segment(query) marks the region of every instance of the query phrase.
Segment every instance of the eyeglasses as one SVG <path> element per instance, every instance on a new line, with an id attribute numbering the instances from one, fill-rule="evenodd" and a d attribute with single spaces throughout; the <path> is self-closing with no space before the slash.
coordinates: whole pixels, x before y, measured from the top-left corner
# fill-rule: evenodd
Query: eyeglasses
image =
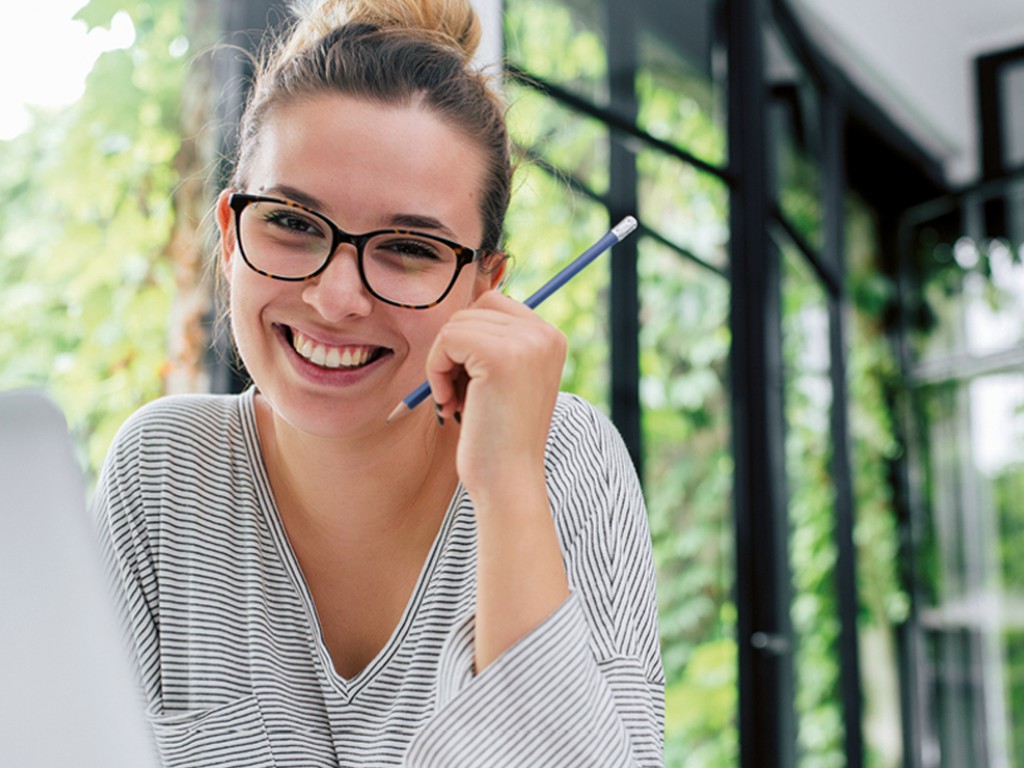
<path id="1" fill-rule="evenodd" d="M 304 281 L 313 279 L 325 270 L 340 245 L 349 244 L 355 247 L 360 278 L 371 295 L 388 304 L 409 309 L 426 309 L 437 305 L 447 296 L 464 266 L 495 252 L 482 249 L 473 249 L 434 235 L 403 229 L 383 229 L 360 234 L 347 233 L 322 214 L 293 202 L 275 198 L 234 192 L 227 200 L 234 213 L 239 250 L 246 264 L 257 273 L 279 280 Z"/>

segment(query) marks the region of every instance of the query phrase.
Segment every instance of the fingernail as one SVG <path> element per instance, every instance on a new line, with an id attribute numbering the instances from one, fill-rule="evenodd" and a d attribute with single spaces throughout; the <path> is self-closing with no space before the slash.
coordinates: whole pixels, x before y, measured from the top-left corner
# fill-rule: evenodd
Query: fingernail
<path id="1" fill-rule="evenodd" d="M 462 420 L 461 413 L 459 410 L 455 411 L 453 417 L 456 423 L 461 425 Z"/>
<path id="2" fill-rule="evenodd" d="M 435 402 L 434 405 L 434 412 L 435 418 L 439 426 L 443 427 L 445 422 L 441 414 L 441 405 Z"/>

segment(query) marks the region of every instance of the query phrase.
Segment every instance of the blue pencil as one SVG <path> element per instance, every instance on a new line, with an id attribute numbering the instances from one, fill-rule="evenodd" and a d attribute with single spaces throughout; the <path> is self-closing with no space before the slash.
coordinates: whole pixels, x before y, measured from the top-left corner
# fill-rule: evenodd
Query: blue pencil
<path id="1" fill-rule="evenodd" d="M 532 310 L 563 286 L 598 256 L 617 243 L 623 240 L 637 228 L 637 220 L 631 216 L 627 216 L 588 249 L 558 273 L 528 298 L 523 303 Z M 431 393 L 429 382 L 425 381 L 398 404 L 385 421 L 390 422 L 415 408 Z"/>

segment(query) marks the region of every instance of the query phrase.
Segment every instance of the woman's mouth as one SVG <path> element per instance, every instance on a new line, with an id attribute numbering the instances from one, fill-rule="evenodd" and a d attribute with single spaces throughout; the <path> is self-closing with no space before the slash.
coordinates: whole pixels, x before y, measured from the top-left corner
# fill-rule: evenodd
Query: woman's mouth
<path id="1" fill-rule="evenodd" d="M 288 329 L 292 346 L 299 356 L 313 364 L 326 369 L 336 370 L 340 369 L 349 370 L 359 369 L 379 358 L 386 351 L 382 347 L 363 345 L 351 345 L 335 346 L 327 345 L 312 339 L 294 329 Z"/>

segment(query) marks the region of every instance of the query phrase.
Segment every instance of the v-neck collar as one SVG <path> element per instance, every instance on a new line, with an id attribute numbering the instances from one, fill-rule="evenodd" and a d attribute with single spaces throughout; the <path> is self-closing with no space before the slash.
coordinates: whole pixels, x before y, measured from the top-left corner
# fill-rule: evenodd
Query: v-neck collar
<path id="1" fill-rule="evenodd" d="M 312 595 L 286 533 L 274 496 L 265 464 L 257 425 L 255 409 L 255 387 L 250 387 L 239 398 L 244 438 L 248 448 L 247 453 L 259 496 L 259 506 L 272 537 L 281 564 L 287 573 L 303 605 L 323 677 L 344 700 L 349 701 L 376 678 L 400 649 L 409 629 L 413 626 L 452 527 L 462 498 L 466 492 L 461 484 L 457 485 L 402 615 L 388 639 L 373 659 L 353 677 L 345 678 L 337 673 L 324 638 L 322 628 Z"/>

